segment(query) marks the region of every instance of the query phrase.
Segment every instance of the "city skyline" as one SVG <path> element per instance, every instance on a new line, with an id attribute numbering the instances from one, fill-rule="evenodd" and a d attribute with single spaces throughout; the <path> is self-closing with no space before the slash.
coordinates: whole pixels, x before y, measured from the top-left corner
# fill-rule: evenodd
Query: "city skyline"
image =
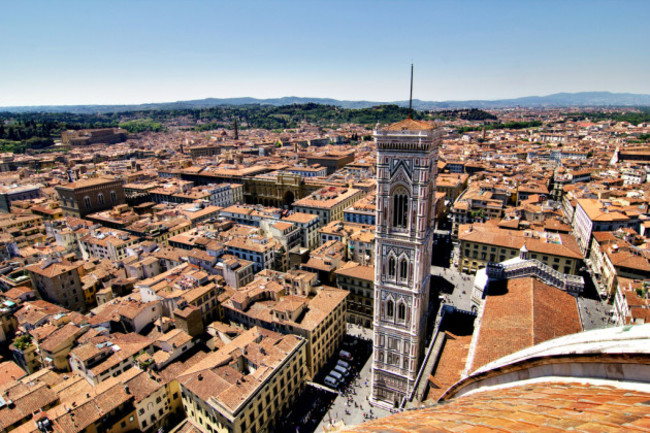
<path id="1" fill-rule="evenodd" d="M 214 98 L 242 97 L 269 98 L 289 96 L 332 98 L 346 100 L 398 101 L 408 99 L 408 67 L 415 62 L 414 98 L 433 101 L 513 98 L 562 92 L 605 91 L 650 94 L 646 71 L 650 64 L 644 43 L 650 36 L 650 31 L 642 24 L 650 5 L 639 1 L 611 2 L 498 2 L 494 3 L 396 2 L 313 3 L 277 2 L 213 3 L 191 2 L 181 4 L 173 1 L 99 4 L 70 1 L 62 3 L 26 2 L 6 5 L 0 18 L 0 37 L 9 42 L 0 48 L 0 57 L 10 60 L 0 72 L 0 106 L 100 104 L 130 104 Z"/>

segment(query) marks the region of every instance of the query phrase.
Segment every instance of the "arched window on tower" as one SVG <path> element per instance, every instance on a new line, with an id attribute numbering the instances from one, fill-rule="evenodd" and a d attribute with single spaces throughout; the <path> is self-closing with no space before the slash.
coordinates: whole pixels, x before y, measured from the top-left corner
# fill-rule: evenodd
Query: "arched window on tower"
<path id="1" fill-rule="evenodd" d="M 396 228 L 407 228 L 408 224 L 409 216 L 409 198 L 408 193 L 405 188 L 401 187 L 394 191 L 393 196 L 393 222 L 392 226 Z"/>
<path id="2" fill-rule="evenodd" d="M 401 280 L 406 280 L 408 276 L 408 261 L 405 257 L 400 260 L 400 271 L 399 275 Z"/>
<path id="3" fill-rule="evenodd" d="M 394 278 L 396 274 L 396 263 L 395 258 L 391 256 L 388 261 L 388 273 L 389 277 Z"/>
<path id="4" fill-rule="evenodd" d="M 402 302 L 400 302 L 398 306 L 398 320 L 400 321 L 404 321 L 406 317 L 406 307 L 404 303 Z"/>
<path id="5" fill-rule="evenodd" d="M 392 300 L 388 300 L 386 306 L 387 304 L 387 317 L 389 318 L 393 318 L 394 314 L 394 303 Z"/>

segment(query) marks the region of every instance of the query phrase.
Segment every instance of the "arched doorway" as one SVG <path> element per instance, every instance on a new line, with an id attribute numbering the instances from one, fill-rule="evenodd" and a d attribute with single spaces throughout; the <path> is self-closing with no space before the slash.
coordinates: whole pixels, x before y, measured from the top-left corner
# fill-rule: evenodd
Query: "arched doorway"
<path id="1" fill-rule="evenodd" d="M 295 199 L 295 197 L 292 191 L 287 191 L 284 193 L 283 200 L 283 205 L 287 207 L 290 207 L 293 203 Z"/>

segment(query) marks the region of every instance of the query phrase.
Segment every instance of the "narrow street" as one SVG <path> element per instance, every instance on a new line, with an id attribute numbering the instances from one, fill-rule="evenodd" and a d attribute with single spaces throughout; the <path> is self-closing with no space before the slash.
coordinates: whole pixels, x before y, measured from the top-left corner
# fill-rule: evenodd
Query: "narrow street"
<path id="1" fill-rule="evenodd" d="M 471 293 L 474 276 L 463 274 L 453 268 L 448 268 L 436 266 L 431 266 L 432 284 L 438 289 L 441 302 L 455 307 L 462 310 L 471 311 Z"/>
<path id="2" fill-rule="evenodd" d="M 341 394 L 336 397 L 319 426 L 317 427 L 316 432 L 324 432 L 323 428 L 328 424 L 342 421 L 347 425 L 353 425 L 360 424 L 368 420 L 383 417 L 391 414 L 390 412 L 376 407 L 371 407 L 368 401 L 371 391 L 371 380 L 372 356 L 369 356 L 359 371 L 358 376 L 351 381 L 346 389 L 341 389 Z M 348 327 L 348 335 L 354 338 L 363 339 L 372 339 L 372 331 L 358 326 L 349 324 Z"/>

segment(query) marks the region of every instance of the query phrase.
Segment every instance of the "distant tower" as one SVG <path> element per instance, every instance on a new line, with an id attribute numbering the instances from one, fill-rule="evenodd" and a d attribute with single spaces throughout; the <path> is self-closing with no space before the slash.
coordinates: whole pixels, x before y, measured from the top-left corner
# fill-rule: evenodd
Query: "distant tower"
<path id="1" fill-rule="evenodd" d="M 239 139 L 238 132 L 238 128 L 237 119 L 235 118 L 233 123 L 234 131 L 234 139 L 237 140 Z"/>
<path id="2" fill-rule="evenodd" d="M 429 298 L 431 257 L 434 226 L 434 214 L 433 203 L 435 198 L 438 151 L 441 139 L 441 132 L 428 123 L 413 120 L 409 112 L 409 118 L 374 132 L 377 154 L 377 205 L 376 250 L 377 263 L 375 269 L 374 301 L 373 370 L 371 403 L 387 407 L 401 405 L 404 399 L 409 397 L 414 389 L 416 377 L 423 358 Z"/>

